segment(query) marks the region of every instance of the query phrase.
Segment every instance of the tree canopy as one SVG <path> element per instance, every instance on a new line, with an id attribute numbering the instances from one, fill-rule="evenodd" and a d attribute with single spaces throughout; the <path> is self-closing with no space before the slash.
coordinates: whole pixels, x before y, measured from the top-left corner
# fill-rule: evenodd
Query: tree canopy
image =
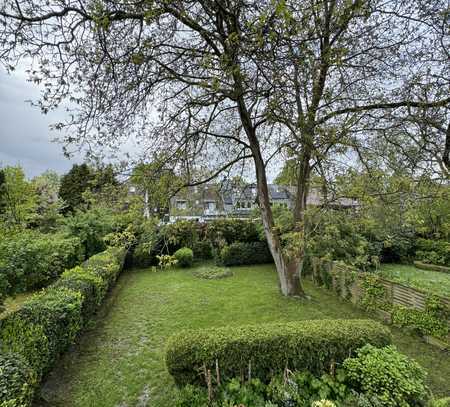
<path id="1" fill-rule="evenodd" d="M 82 1 L 62 0 L 54 4 L 37 0 L 19 0 L 0 5 L 0 57 L 10 70 L 25 57 L 34 61 L 28 74 L 45 89 L 39 105 L 44 112 L 64 103 L 74 106 L 70 122 L 55 124 L 58 129 L 69 128 L 68 136 L 62 137 L 65 143 L 88 142 L 92 145 L 119 145 L 124 138 L 135 135 L 143 140 L 145 155 L 163 150 L 168 160 L 176 161 L 186 174 L 209 174 L 199 179 L 187 179 L 188 184 L 211 180 L 223 171 L 244 160 L 252 162 L 257 180 L 258 198 L 267 239 L 278 270 L 282 293 L 295 295 L 302 292 L 298 276 L 301 272 L 305 209 L 311 175 L 315 173 L 330 179 L 336 169 L 355 164 L 366 166 L 374 156 L 385 165 L 395 157 L 406 156 L 413 168 L 448 175 L 449 147 L 448 107 L 449 103 L 448 6 L 444 0 L 394 0 L 246 1 L 238 0 L 216 1 Z M 296 161 L 294 220 L 299 241 L 298 255 L 283 252 L 280 238 L 275 231 L 267 185 L 267 167 L 270 161 L 288 156 Z"/>

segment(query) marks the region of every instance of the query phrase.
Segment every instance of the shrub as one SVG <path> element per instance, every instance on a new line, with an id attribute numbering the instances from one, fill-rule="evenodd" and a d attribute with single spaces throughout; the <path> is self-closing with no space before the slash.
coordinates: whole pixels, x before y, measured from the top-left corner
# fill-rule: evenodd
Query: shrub
<path id="1" fill-rule="evenodd" d="M 177 222 L 165 225 L 160 231 L 160 235 L 166 242 L 169 247 L 169 252 L 172 253 L 178 249 L 184 247 L 193 247 L 194 243 L 199 240 L 199 236 L 198 223 L 196 222 L 184 220 L 179 220 Z"/>
<path id="2" fill-rule="evenodd" d="M 84 250 L 79 239 L 75 237 L 67 237 L 60 235 L 50 235 L 34 232 L 25 232 L 1 241 L 0 242 L 0 279 L 8 283 L 4 294 L 12 294 L 38 288 L 44 287 L 59 276 L 65 269 L 73 267 L 84 259 Z"/>
<path id="3" fill-rule="evenodd" d="M 272 263 L 273 259 L 266 242 L 253 242 L 249 243 L 237 242 L 223 248 L 220 253 L 220 259 L 224 266 L 234 266 L 254 264 Z"/>
<path id="4" fill-rule="evenodd" d="M 192 266 L 194 257 L 193 252 L 190 248 L 184 247 L 175 252 L 174 255 L 175 259 L 176 259 L 178 264 L 182 267 L 188 267 Z"/>
<path id="5" fill-rule="evenodd" d="M 70 236 L 74 236 L 80 239 L 85 250 L 86 257 L 89 257 L 106 249 L 106 246 L 103 239 L 107 234 L 114 231 L 113 219 L 112 215 L 105 210 L 94 209 L 84 212 L 78 211 L 73 215 L 64 219 L 64 223 L 66 231 Z"/>
<path id="6" fill-rule="evenodd" d="M 231 219 L 218 219 L 208 223 L 206 230 L 206 239 L 217 246 L 220 241 L 223 241 L 227 244 L 231 244 L 235 242 L 254 242 L 260 240 L 258 231 L 257 224 L 249 220 Z"/>
<path id="7" fill-rule="evenodd" d="M 223 377 L 233 378 L 240 375 L 242 371 L 248 371 L 251 364 L 252 377 L 268 381 L 272 375 L 283 371 L 287 367 L 292 370 L 310 370 L 313 374 L 327 372 L 332 364 L 341 362 L 358 348 L 369 342 L 377 347 L 390 344 L 390 332 L 376 321 L 354 320 L 325 320 L 323 321 L 308 321 L 285 323 L 253 325 L 181 332 L 172 336 L 168 341 L 166 359 L 168 370 L 178 384 L 199 382 L 199 371 L 205 367 L 215 369 L 216 359 Z"/>
<path id="8" fill-rule="evenodd" d="M 57 358 L 73 341 L 77 332 L 81 329 L 82 322 L 81 311 L 81 293 L 62 288 L 51 288 L 34 296 L 31 300 L 23 304 L 22 308 L 6 317 L 1 323 L 2 348 L 22 354 L 39 375 L 45 374 Z"/>
<path id="9" fill-rule="evenodd" d="M 37 385 L 37 378 L 35 373 L 21 356 L 17 354 L 0 354 L 0 407 L 26 407 L 31 406 L 36 385 Z"/>
<path id="10" fill-rule="evenodd" d="M 36 373 L 39 380 L 50 369 L 55 361 L 73 342 L 89 316 L 100 303 L 106 294 L 106 290 L 113 284 L 123 264 L 125 254 L 125 250 L 118 248 L 111 248 L 92 257 L 81 267 L 77 267 L 64 273 L 60 280 L 42 292 L 34 296 L 17 311 L 10 313 L 4 318 L 0 320 L 0 352 L 20 354 Z"/>
<path id="11" fill-rule="evenodd" d="M 450 243 L 442 240 L 438 240 L 418 239 L 416 245 L 417 243 L 416 259 L 425 263 L 434 264 L 444 266 L 450 266 Z"/>
<path id="12" fill-rule="evenodd" d="M 348 377 L 349 381 L 356 390 L 369 396 L 376 396 L 383 406 L 397 406 L 422 405 L 427 398 L 427 388 L 424 382 L 426 373 L 422 367 L 414 361 L 398 352 L 394 346 L 388 346 L 381 349 L 377 349 L 369 344 L 358 350 L 356 358 L 350 358 L 344 361 L 343 367 Z"/>
<path id="13" fill-rule="evenodd" d="M 203 241 L 197 241 L 192 247 L 194 255 L 194 258 L 207 260 L 212 258 L 213 256 L 212 246 L 210 242 L 205 240 L 201 240 Z"/>

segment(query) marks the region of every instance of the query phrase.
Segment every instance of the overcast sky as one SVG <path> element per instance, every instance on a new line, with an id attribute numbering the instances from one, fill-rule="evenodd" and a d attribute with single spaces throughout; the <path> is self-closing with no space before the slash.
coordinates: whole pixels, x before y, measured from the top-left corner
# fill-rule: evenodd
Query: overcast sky
<path id="1" fill-rule="evenodd" d="M 24 169 L 27 176 L 32 177 L 38 175 L 46 170 L 51 169 L 61 174 L 67 171 L 77 159 L 69 160 L 63 156 L 61 145 L 51 142 L 52 138 L 56 137 L 57 133 L 49 131 L 49 125 L 62 119 L 65 112 L 53 112 L 43 116 L 38 108 L 30 106 L 25 100 L 36 100 L 40 94 L 37 87 L 31 83 L 27 82 L 25 74 L 20 72 L 9 75 L 0 70 L 0 166 L 11 165 L 21 165 Z"/>

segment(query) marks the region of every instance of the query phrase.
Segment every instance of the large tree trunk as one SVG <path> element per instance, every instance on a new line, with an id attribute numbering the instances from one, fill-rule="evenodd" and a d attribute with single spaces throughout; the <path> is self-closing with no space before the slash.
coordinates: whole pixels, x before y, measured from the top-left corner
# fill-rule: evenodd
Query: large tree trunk
<path id="1" fill-rule="evenodd" d="M 278 275 L 280 288 L 283 295 L 290 296 L 305 296 L 301 281 L 301 272 L 302 260 L 299 253 L 299 258 L 287 258 L 282 249 L 280 239 L 274 227 L 274 223 L 272 211 L 270 204 L 270 200 L 264 163 L 258 145 L 257 148 L 252 148 L 254 159 L 256 172 L 258 196 L 265 236 L 275 264 Z"/>

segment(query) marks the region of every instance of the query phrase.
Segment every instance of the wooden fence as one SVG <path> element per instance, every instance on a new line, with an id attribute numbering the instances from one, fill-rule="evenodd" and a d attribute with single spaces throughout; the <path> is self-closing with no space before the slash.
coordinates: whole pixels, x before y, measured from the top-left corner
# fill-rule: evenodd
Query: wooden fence
<path id="1" fill-rule="evenodd" d="M 322 260 L 314 257 L 312 260 L 313 278 L 319 278 L 323 269 L 331 275 L 332 279 L 332 289 L 344 298 L 348 299 L 354 303 L 358 303 L 363 295 L 362 281 L 367 273 L 356 271 L 342 263 Z M 409 308 L 414 308 L 424 310 L 427 297 L 429 293 L 407 286 L 403 284 L 382 278 L 378 281 L 380 281 L 386 289 L 386 299 L 390 304 L 397 305 Z M 450 299 L 438 295 L 442 303 L 450 307 Z M 353 281 L 350 280 L 353 275 Z"/>

